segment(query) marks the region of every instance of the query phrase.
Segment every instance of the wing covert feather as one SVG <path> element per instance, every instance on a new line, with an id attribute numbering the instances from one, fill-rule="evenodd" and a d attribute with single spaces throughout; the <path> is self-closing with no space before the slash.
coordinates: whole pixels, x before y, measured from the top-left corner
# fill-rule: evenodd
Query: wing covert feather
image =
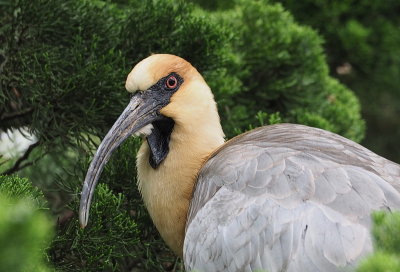
<path id="1" fill-rule="evenodd" d="M 281 124 L 257 129 L 234 138 L 213 154 L 200 171 L 189 211 L 184 246 L 184 257 L 186 269 L 200 271 L 254 271 L 262 269 L 272 272 L 277 271 L 342 271 L 353 268 L 361 257 L 372 251 L 372 245 L 370 231 L 370 215 L 373 210 L 394 210 L 400 208 L 400 166 L 379 156 L 357 144 L 338 135 L 322 130 L 299 125 Z"/>

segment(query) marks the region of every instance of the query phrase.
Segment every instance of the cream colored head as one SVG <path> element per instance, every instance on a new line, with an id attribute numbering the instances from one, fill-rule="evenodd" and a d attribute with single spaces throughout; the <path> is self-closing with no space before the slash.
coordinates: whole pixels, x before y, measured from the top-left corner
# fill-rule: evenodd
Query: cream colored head
<path id="1" fill-rule="evenodd" d="M 154 54 L 141 61 L 137 64 L 135 66 L 129 74 L 127 78 L 125 86 L 128 92 L 144 91 L 156 83 L 162 78 L 173 72 L 177 73 L 184 78 L 188 79 L 198 74 L 197 70 L 187 61 L 177 56 L 168 54 Z"/>
<path id="2" fill-rule="evenodd" d="M 196 122 L 202 115 L 205 119 L 210 112 L 214 117 L 209 121 L 210 126 L 214 120 L 219 123 L 219 119 L 214 98 L 210 89 L 198 71 L 187 61 L 177 56 L 168 54 L 154 54 L 139 62 L 128 75 L 125 86 L 128 92 L 134 93 L 138 91 L 145 91 L 165 77 L 172 73 L 176 73 L 183 79 L 183 83 L 170 99 L 169 104 L 160 110 L 160 113 L 171 118 L 178 123 L 186 122 L 190 126 Z"/>

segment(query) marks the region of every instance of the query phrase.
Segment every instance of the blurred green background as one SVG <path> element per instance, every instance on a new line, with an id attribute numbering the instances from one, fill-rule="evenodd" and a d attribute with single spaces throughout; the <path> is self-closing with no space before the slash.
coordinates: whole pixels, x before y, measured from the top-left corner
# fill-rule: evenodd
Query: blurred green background
<path id="1" fill-rule="evenodd" d="M 141 139 L 130 139 L 117 150 L 103 172 L 91 211 L 90 225 L 84 230 L 79 228 L 77 213 L 81 185 L 92 155 L 100 141 L 127 104 L 130 96 L 124 89 L 125 77 L 137 62 L 153 53 L 167 53 L 179 55 L 192 63 L 206 79 L 216 98 L 223 128 L 228 138 L 257 126 L 283 122 L 300 123 L 329 130 L 360 143 L 386 158 L 400 162 L 400 147 L 397 143 L 400 135 L 400 33 L 400 1 L 323 1 L 317 0 L 295 1 L 221 1 L 199 0 L 194 1 L 84 0 L 2 0 L 0 4 L 0 129 L 2 133 L 0 141 L 0 210 L 1 234 L 0 253 L 12 260 L 25 253 L 27 262 L 0 261 L 0 271 L 49 271 L 183 271 L 183 264 L 164 244 L 151 222 L 136 187 L 135 155 Z M 359 271 L 395 271 L 399 268 L 398 249 L 379 237 L 383 232 L 376 231 L 377 243 L 381 250 L 361 267 Z M 376 215 L 377 228 L 390 229 L 399 217 Z M 8 145 L 10 139 L 16 139 L 17 145 Z M 17 227 L 14 217 L 21 218 Z M 25 135 L 31 141 L 23 141 Z"/>

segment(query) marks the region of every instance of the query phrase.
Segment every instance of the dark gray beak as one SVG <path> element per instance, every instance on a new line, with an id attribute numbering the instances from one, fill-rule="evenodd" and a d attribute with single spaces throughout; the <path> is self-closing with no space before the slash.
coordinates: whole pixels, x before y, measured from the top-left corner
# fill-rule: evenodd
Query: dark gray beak
<path id="1" fill-rule="evenodd" d="M 151 123 L 159 117 L 158 109 L 160 108 L 153 104 L 151 99 L 143 99 L 142 93 L 136 93 L 131 99 L 128 105 L 107 134 L 101 143 L 90 165 L 84 183 L 80 202 L 79 217 L 80 224 L 83 229 L 88 224 L 89 210 L 94 190 L 103 169 L 105 165 L 108 161 L 113 151 L 129 136 L 133 134 L 145 126 Z"/>

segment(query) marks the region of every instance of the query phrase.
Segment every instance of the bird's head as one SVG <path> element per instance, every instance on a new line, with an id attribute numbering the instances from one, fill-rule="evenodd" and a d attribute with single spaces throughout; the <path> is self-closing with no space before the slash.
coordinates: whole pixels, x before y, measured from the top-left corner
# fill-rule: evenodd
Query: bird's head
<path id="1" fill-rule="evenodd" d="M 204 112 L 205 116 L 211 110 L 216 111 L 212 93 L 202 77 L 190 63 L 177 56 L 165 54 L 157 54 L 144 59 L 136 65 L 127 77 L 126 88 L 132 95 L 130 102 L 102 141 L 90 165 L 84 182 L 80 205 L 79 217 L 82 228 L 86 226 L 89 214 L 89 209 L 94 190 L 102 170 L 113 152 L 121 143 L 131 135 L 141 135 L 146 137 L 150 150 L 149 164 L 156 170 L 168 154 L 170 136 L 176 126 L 189 126 L 197 121 Z"/>

